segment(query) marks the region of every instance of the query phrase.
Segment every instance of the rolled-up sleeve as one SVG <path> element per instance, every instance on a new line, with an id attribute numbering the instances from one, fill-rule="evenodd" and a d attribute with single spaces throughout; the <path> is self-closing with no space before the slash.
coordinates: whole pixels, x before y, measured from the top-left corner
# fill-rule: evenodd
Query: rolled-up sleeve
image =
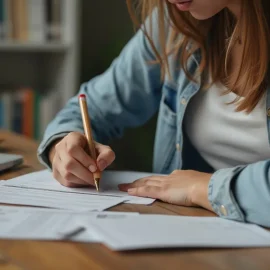
<path id="1" fill-rule="evenodd" d="M 270 227 L 270 161 L 267 160 L 244 166 L 222 169 L 215 172 L 212 177 L 209 184 L 208 195 L 209 200 L 215 212 L 221 217 L 238 221 L 252 223 L 267 227 Z"/>
<path id="2" fill-rule="evenodd" d="M 160 64 L 152 64 L 156 58 L 150 43 L 145 36 L 142 30 L 139 30 L 105 72 L 82 85 L 77 96 L 73 97 L 48 126 L 43 139 L 38 150 L 38 157 L 41 162 L 49 167 L 48 153 L 48 149 L 51 143 L 57 139 L 63 137 L 69 133 L 74 131 L 83 132 L 83 127 L 78 100 L 78 95 L 82 93 L 86 95 L 87 102 L 95 139 L 101 143 L 107 143 L 112 139 L 121 137 L 125 129 L 140 126 L 147 122 L 155 113 L 158 109 L 161 97 L 161 88 L 162 86 Z M 152 25 L 157 25 L 157 17 L 155 12 L 151 18 Z M 145 27 L 150 25 L 150 17 L 146 22 Z M 158 33 L 154 33 L 153 38 L 158 37 Z M 157 32 L 156 26 L 153 30 Z M 158 42 L 154 41 L 158 45 Z"/>

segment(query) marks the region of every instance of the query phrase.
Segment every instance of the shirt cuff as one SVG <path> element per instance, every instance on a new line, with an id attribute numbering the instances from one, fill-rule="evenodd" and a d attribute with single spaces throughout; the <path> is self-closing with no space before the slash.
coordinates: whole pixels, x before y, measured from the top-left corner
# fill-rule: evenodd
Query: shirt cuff
<path id="1" fill-rule="evenodd" d="M 237 176 L 244 168 L 244 166 L 237 166 L 239 167 L 222 169 L 217 171 L 212 175 L 208 188 L 208 198 L 216 214 L 224 218 L 238 221 L 245 222 L 245 218 L 243 213 L 240 208 L 236 200 L 232 191 L 232 183 Z"/>

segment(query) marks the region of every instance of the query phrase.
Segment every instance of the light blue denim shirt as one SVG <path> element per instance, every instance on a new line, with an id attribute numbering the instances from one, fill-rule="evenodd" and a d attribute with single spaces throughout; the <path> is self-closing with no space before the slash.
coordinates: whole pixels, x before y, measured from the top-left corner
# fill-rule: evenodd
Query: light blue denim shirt
<path id="1" fill-rule="evenodd" d="M 213 173 L 208 190 L 208 197 L 216 214 L 224 218 L 245 222 L 249 222 L 270 227 L 270 160 L 265 160 L 252 164 L 241 164 L 237 167 L 222 169 L 214 172 L 210 166 L 204 161 L 190 143 L 183 129 L 183 120 L 187 106 L 192 97 L 199 91 L 201 84 L 190 81 L 179 64 L 179 58 L 170 56 L 169 62 L 172 80 L 167 77 L 161 82 L 160 65 L 148 63 L 156 58 L 148 41 L 140 29 L 105 73 L 83 84 L 78 94 L 85 94 L 88 102 L 95 138 L 98 142 L 108 143 L 110 139 L 121 137 L 125 128 L 143 126 L 158 110 L 158 120 L 155 140 L 153 170 L 156 173 L 168 174 L 177 169 L 191 169 Z M 78 101 L 78 96 L 74 96 L 49 125 L 45 133 L 44 138 L 38 150 L 38 156 L 41 162 L 49 167 L 48 152 L 49 145 L 55 140 L 64 136 L 73 131 L 83 132 L 83 128 Z M 189 60 L 187 69 L 194 75 L 200 61 L 200 54 L 196 53 Z M 270 96 L 268 91 L 265 113 L 269 134 L 270 128 Z M 159 49 L 158 41 L 154 39 L 155 46 Z M 154 30 L 154 38 L 158 37 L 157 30 Z"/>

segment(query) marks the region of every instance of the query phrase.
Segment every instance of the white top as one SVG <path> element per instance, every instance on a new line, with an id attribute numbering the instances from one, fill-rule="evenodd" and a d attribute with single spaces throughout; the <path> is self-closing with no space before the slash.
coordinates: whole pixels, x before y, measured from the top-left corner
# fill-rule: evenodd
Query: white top
<path id="1" fill-rule="evenodd" d="M 252 163 L 270 158 L 270 148 L 268 139 L 266 111 L 266 99 L 265 95 L 253 111 L 249 114 L 242 112 L 235 112 L 236 104 L 225 104 L 234 100 L 238 96 L 232 92 L 226 95 L 221 95 L 225 89 L 222 85 L 217 84 L 206 90 L 202 90 L 196 95 L 192 99 L 188 105 L 184 123 L 187 135 L 193 145 L 201 155 L 215 170 L 246 164 Z"/>

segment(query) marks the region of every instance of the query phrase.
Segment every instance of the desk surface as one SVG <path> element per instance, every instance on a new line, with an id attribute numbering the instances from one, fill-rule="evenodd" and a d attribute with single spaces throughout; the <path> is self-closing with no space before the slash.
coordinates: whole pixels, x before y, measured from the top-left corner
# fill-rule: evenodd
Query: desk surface
<path id="1" fill-rule="evenodd" d="M 16 270 L 19 269 L 36 269 L 40 270 L 45 269 L 70 269 L 74 270 L 79 269 L 89 269 L 93 270 L 110 269 L 124 270 L 128 269 L 132 270 L 173 269 L 208 269 L 206 270 L 249 269 L 269 269 L 270 265 L 270 249 L 217 249 L 213 250 L 179 249 L 152 251 L 122 252 L 114 252 L 99 244 L 88 244 L 61 242 L 16 241 L 4 240 L 0 240 L 0 269 Z M 8 179 L 20 175 L 43 169 L 36 157 L 37 144 L 32 141 L 8 132 L 0 132 L 0 152 L 15 153 L 23 155 L 25 159 L 24 165 L 14 171 L 0 175 L 1 179 Z M 213 214 L 203 209 L 179 207 L 159 202 L 155 202 L 152 206 L 131 205 L 125 204 L 110 209 L 114 211 L 127 211 L 144 213 L 195 216 L 213 216 Z"/>

